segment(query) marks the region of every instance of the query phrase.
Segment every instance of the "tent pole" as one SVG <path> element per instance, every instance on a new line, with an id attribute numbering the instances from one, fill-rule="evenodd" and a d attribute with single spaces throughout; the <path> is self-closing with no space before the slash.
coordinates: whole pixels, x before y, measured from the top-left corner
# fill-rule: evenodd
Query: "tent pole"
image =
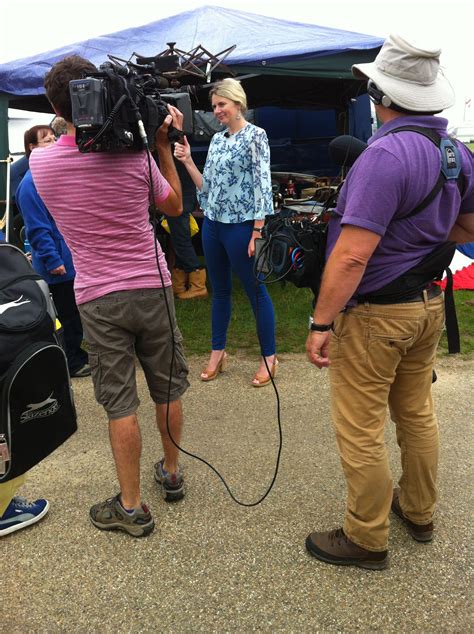
<path id="1" fill-rule="evenodd" d="M 5 211 L 3 216 L 0 220 L 0 231 L 4 231 L 6 241 L 9 242 L 10 232 L 10 206 L 11 202 L 10 187 L 10 178 L 11 164 L 13 160 L 10 156 L 5 159 L 0 160 L 0 163 L 6 163 L 6 177 L 5 181 L 6 185 L 5 190 Z"/>
<path id="2" fill-rule="evenodd" d="M 9 232 L 8 213 L 10 191 L 10 163 L 8 141 L 8 98 L 0 95 L 0 230 L 5 229 L 7 233 Z"/>

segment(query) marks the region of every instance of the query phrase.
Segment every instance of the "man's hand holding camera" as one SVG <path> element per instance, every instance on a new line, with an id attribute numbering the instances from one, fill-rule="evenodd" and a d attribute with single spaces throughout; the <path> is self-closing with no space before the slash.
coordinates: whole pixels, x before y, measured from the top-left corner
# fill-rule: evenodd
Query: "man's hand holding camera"
<path id="1" fill-rule="evenodd" d="M 171 126 L 177 130 L 181 131 L 183 126 L 183 114 L 175 107 L 168 104 L 167 108 L 169 112 L 161 126 L 157 129 L 155 137 L 156 148 L 159 160 L 160 170 L 170 185 L 172 190 L 166 200 L 161 202 L 159 206 L 160 211 L 170 216 L 179 216 L 182 212 L 182 199 L 181 186 L 172 154 L 170 141 L 168 135 L 169 130 Z"/>
<path id="2" fill-rule="evenodd" d="M 167 106 L 169 113 L 163 122 L 161 126 L 157 129 L 155 139 L 157 146 L 165 144 L 165 145 L 169 145 L 168 133 L 171 126 L 176 130 L 181 131 L 183 130 L 183 124 L 184 116 L 177 108 L 169 104 Z"/>

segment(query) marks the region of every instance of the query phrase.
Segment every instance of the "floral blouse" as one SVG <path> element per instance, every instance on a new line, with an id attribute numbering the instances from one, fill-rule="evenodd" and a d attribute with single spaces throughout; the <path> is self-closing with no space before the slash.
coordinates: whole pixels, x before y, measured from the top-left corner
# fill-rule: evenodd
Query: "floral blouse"
<path id="1" fill-rule="evenodd" d="M 235 224 L 250 220 L 262 219 L 273 212 L 270 165 L 270 153 L 266 131 L 248 122 L 240 131 L 228 137 L 224 131 L 215 134 L 211 141 L 203 173 L 203 183 L 201 191 L 197 192 L 200 206 L 207 218 L 224 223 Z"/>

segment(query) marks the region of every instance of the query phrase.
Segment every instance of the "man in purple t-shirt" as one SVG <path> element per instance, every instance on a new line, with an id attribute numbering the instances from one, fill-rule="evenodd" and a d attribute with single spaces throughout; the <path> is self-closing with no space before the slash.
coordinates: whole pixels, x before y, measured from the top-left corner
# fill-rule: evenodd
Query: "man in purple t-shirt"
<path id="1" fill-rule="evenodd" d="M 381 297 L 381 288 L 402 284 L 400 279 L 445 242 L 470 242 L 474 235 L 474 193 L 473 154 L 459 143 L 457 161 L 462 163 L 460 180 L 446 180 L 434 198 L 418 213 L 412 213 L 432 191 L 440 175 L 440 149 L 429 139 L 414 130 L 389 134 L 401 126 L 419 126 L 436 131 L 440 137 L 446 137 L 447 120 L 432 116 L 453 104 L 454 96 L 451 86 L 439 69 L 440 50 L 421 47 L 393 34 L 385 42 L 374 63 L 353 66 L 354 76 L 369 80 L 367 89 L 382 125 L 350 171 L 339 197 L 335 218 L 331 220 L 328 238 L 327 262 L 306 345 L 308 359 L 319 368 L 329 367 L 333 424 L 348 490 L 348 499 L 343 527 L 332 531 L 311 533 L 305 542 L 309 552 L 323 562 L 381 570 L 386 567 L 390 509 L 400 517 L 415 540 L 426 543 L 432 539 L 438 457 L 438 429 L 431 396 L 432 371 L 444 319 L 444 304 L 440 288 L 427 280 L 424 289 Z M 394 490 L 383 436 L 387 405 L 397 428 L 397 438 L 401 451 L 402 473 L 398 488 Z"/>
<path id="2" fill-rule="evenodd" d="M 30 166 L 36 187 L 71 250 L 76 271 L 75 292 L 87 343 L 96 399 L 105 409 L 109 422 L 109 434 L 120 487 L 119 494 L 90 508 L 90 519 L 95 526 L 102 530 L 120 529 L 135 537 L 147 535 L 154 529 L 154 521 L 148 507 L 142 503 L 140 492 L 140 470 L 141 438 L 136 412 L 139 402 L 135 377 L 135 360 L 137 356 L 143 370 L 154 405 L 165 456 L 156 463 L 154 475 L 168 502 L 181 499 L 184 495 L 183 475 L 178 462 L 178 450 L 168 435 L 167 418 L 169 404 L 169 429 L 174 440 L 179 443 L 182 430 L 181 396 L 189 386 L 180 333 L 176 325 L 170 277 L 164 257 L 149 221 L 150 192 L 153 188 L 156 206 L 166 215 L 175 216 L 182 212 L 181 189 L 167 134 L 170 123 L 179 129 L 182 125 L 182 114 L 170 106 L 170 113 L 155 135 L 160 171 L 153 160 L 148 164 L 146 152 L 80 153 L 76 145 L 68 83 L 97 70 L 91 63 L 78 56 L 70 56 L 55 64 L 45 78 L 46 93 L 57 115 L 67 121 L 67 133 L 47 152 L 33 151 Z M 171 362 L 173 369 L 169 379 Z"/>

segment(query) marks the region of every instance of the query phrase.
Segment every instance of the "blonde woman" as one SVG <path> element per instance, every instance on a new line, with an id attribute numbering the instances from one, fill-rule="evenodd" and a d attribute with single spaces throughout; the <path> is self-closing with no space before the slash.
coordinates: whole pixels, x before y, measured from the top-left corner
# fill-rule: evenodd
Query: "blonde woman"
<path id="1" fill-rule="evenodd" d="M 213 291 L 212 300 L 212 350 L 207 366 L 201 374 L 202 381 L 212 381 L 224 369 L 226 362 L 226 337 L 231 314 L 232 271 L 238 276 L 251 303 L 257 322 L 257 331 L 261 345 L 262 359 L 251 384 L 257 387 L 261 387 L 269 384 L 271 380 L 267 368 L 275 375 L 278 363 L 275 353 L 275 320 L 272 302 L 264 285 L 256 281 L 253 272 L 253 262 L 255 250 L 255 240 L 259 235 L 266 215 L 273 213 L 270 166 L 270 154 L 267 137 L 264 130 L 246 121 L 247 99 L 243 89 L 238 81 L 228 78 L 217 83 L 210 93 L 212 109 L 216 117 L 226 129 L 215 134 L 211 141 L 204 169 L 202 175 L 195 165 L 187 139 L 175 146 L 175 157 L 183 163 L 197 188 L 199 203 L 205 216 L 202 235 L 203 250 Z"/>

